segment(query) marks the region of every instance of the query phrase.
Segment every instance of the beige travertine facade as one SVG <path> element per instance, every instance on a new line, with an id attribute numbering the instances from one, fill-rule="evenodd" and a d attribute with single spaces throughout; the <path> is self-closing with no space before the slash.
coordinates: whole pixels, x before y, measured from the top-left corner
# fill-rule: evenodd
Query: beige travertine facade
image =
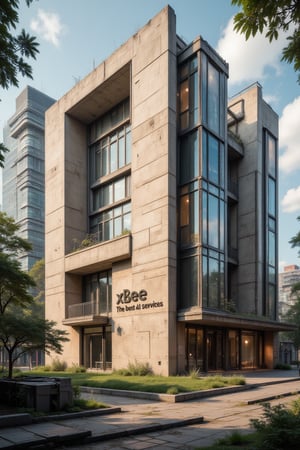
<path id="1" fill-rule="evenodd" d="M 275 297 L 271 307 L 266 307 L 266 228 L 265 192 L 266 168 L 263 150 L 266 128 L 277 141 L 277 116 L 262 99 L 260 86 L 255 85 L 234 99 L 229 123 L 230 136 L 225 129 L 227 101 L 226 96 L 227 64 L 199 37 L 189 46 L 176 36 L 176 17 L 172 8 L 166 7 L 100 65 L 49 109 L 46 115 L 46 316 L 68 330 L 70 341 L 65 344 L 62 358 L 69 364 L 83 364 L 89 368 L 118 369 L 135 362 L 149 364 L 154 372 L 165 375 L 181 373 L 194 367 L 205 370 L 272 365 L 274 356 L 272 347 L 273 333 L 277 330 Z M 180 202 L 193 189 L 198 200 L 207 197 L 218 205 L 218 244 L 212 235 L 212 211 L 208 217 L 208 242 L 204 242 L 204 200 Z M 184 138 L 200 140 L 194 157 L 186 162 L 196 172 L 187 185 L 183 178 Z M 220 172 L 217 181 L 213 179 L 212 162 L 208 162 L 209 176 L 204 174 L 204 136 L 208 138 L 208 157 L 215 150 L 219 162 L 215 172 Z M 231 176 L 239 186 L 239 199 L 226 186 Z M 210 278 L 205 281 L 209 294 L 204 293 L 204 261 L 208 261 Z M 219 281 L 214 281 L 213 261 L 219 261 Z M 183 277 L 185 262 L 193 264 L 197 272 L 187 270 L 187 278 Z M 131 143 L 126 141 L 126 159 L 123 154 L 125 134 L 131 137 Z M 207 112 L 206 114 L 204 80 L 207 75 Z M 96 230 L 97 242 L 85 242 Z M 210 74 L 220 81 L 211 87 Z M 232 244 L 236 251 L 233 259 L 228 249 Z M 192 216 L 196 228 L 196 232 L 191 232 Z M 83 244 L 73 252 L 75 241 Z M 242 346 L 251 343 L 251 355 L 245 353 L 250 348 Z M 235 305 L 234 310 L 228 308 L 229 300 Z M 214 210 L 208 202 L 208 211 Z"/>

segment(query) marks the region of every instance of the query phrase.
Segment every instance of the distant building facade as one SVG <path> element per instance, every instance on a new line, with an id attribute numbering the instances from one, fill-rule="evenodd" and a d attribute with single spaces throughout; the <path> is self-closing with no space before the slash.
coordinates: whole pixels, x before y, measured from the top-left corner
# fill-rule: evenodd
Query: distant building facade
<path id="1" fill-rule="evenodd" d="M 20 258 L 23 270 L 29 270 L 36 261 L 44 257 L 44 206 L 45 200 L 44 177 L 44 139 L 45 111 L 56 101 L 43 93 L 31 87 L 27 86 L 16 99 L 16 112 L 9 120 L 4 130 L 4 144 L 10 150 L 5 156 L 5 165 L 3 171 L 2 185 L 3 189 L 3 211 L 13 218 L 20 227 L 20 235 L 32 243 L 32 250 Z"/>
<path id="2" fill-rule="evenodd" d="M 291 306 L 294 304 L 296 296 L 291 292 L 295 284 L 300 283 L 300 270 L 299 266 L 295 265 L 289 265 L 284 267 L 284 271 L 279 274 L 279 317 L 283 318 Z"/>
<path id="3" fill-rule="evenodd" d="M 291 292 L 295 284 L 300 283 L 300 270 L 299 266 L 295 265 L 289 265 L 284 267 L 284 271 L 279 274 L 279 318 L 283 320 L 285 316 L 290 308 L 294 303 L 297 295 Z M 287 339 L 282 334 L 280 337 L 280 345 L 279 349 L 280 353 L 280 362 L 287 364 L 291 364 L 291 362 L 299 360 L 299 357 L 297 356 L 297 352 L 292 342 Z"/>
<path id="4" fill-rule="evenodd" d="M 168 375 L 197 369 L 201 371 L 272 368 L 278 359 L 276 340 L 277 332 L 286 328 L 278 322 L 277 293 L 277 166 L 278 116 L 263 99 L 261 85 L 254 84 L 227 102 L 228 65 L 201 37 L 186 45 L 176 34 L 176 15 L 168 5 L 107 59 L 46 112 L 46 317 L 69 331 L 70 340 L 64 347 L 62 358 L 69 364 L 80 364 L 92 369 L 123 369 L 130 362 L 149 363 L 155 373 Z"/>

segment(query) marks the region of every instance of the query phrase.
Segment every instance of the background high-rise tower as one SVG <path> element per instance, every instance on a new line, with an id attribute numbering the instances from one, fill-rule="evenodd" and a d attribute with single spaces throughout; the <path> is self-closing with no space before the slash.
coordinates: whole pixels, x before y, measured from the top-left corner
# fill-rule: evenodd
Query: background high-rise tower
<path id="1" fill-rule="evenodd" d="M 10 150 L 5 157 L 5 165 L 3 171 L 3 211 L 15 219 L 16 223 L 20 225 L 20 235 L 32 243 L 32 251 L 22 256 L 21 261 L 23 270 L 29 270 L 35 262 L 44 257 L 44 128 L 44 119 L 45 111 L 56 101 L 43 93 L 31 87 L 27 86 L 16 99 L 16 112 L 9 120 L 4 130 L 4 144 Z"/>

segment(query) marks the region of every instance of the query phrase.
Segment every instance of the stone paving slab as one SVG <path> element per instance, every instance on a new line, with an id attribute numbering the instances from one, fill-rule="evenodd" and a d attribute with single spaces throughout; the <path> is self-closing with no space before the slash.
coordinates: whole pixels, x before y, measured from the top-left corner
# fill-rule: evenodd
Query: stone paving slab
<path id="1" fill-rule="evenodd" d="M 1 432 L 0 445 L 0 449 L 19 449 L 27 448 L 39 445 L 45 445 L 51 443 L 64 443 L 71 440 L 78 440 L 89 437 L 91 434 L 90 430 L 77 430 L 64 425 L 60 425 L 53 423 L 44 423 L 44 424 L 24 426 L 20 427 L 2 429 Z"/>

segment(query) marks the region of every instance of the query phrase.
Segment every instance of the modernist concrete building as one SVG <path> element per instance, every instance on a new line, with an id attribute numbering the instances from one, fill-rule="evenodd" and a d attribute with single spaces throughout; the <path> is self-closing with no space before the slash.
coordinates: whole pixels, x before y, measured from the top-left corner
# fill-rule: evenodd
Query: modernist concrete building
<path id="1" fill-rule="evenodd" d="M 156 16 L 47 111 L 46 120 L 46 316 L 68 330 L 70 341 L 66 343 L 62 357 L 68 364 L 82 364 L 88 368 L 117 369 L 127 367 L 129 362 L 149 363 L 154 372 L 166 375 L 186 372 L 194 368 L 205 371 L 272 367 L 278 356 L 274 349 L 274 339 L 282 327 L 277 320 L 277 161 L 278 116 L 263 100 L 261 86 L 256 83 L 227 102 L 228 65 L 201 37 L 186 45 L 176 34 L 176 15 L 168 5 Z"/>
<path id="2" fill-rule="evenodd" d="M 10 151 L 6 154 L 2 180 L 3 190 L 3 209 L 9 216 L 14 218 L 16 222 L 20 227 L 20 235 L 32 243 L 32 250 L 20 257 L 23 270 L 29 270 L 36 261 L 44 257 L 44 219 L 45 215 L 44 208 L 44 139 L 45 110 L 56 101 L 33 87 L 27 86 L 16 99 L 16 112 L 9 120 L 4 130 L 4 143 Z"/>

